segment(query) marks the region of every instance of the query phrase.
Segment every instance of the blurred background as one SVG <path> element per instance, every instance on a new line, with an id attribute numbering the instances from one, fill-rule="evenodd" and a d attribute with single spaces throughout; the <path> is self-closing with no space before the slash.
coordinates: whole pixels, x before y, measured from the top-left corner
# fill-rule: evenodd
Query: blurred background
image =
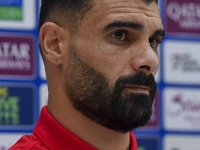
<path id="1" fill-rule="evenodd" d="M 160 0 L 159 7 L 163 23 L 166 30 L 166 36 L 159 47 L 160 67 L 156 77 L 158 89 L 153 108 L 153 113 L 151 119 L 145 127 L 134 131 L 138 142 L 138 150 L 200 150 L 200 0 Z M 46 105 L 48 97 L 44 67 L 39 53 L 38 30 L 38 17 L 40 5 L 40 0 L 0 0 L 0 150 L 6 150 L 18 140 L 23 134 L 31 134 L 34 127 L 39 117 L 40 110 L 42 106 Z"/>

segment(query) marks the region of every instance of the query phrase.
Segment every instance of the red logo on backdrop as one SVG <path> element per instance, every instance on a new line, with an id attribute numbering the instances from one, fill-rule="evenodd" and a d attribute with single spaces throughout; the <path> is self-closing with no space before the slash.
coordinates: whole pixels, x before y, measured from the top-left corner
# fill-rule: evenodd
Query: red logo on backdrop
<path id="1" fill-rule="evenodd" d="M 166 31 L 172 33 L 183 33 L 196 34 L 200 34 L 200 1 L 198 0 L 166 0 L 165 18 L 166 24 Z"/>
<path id="2" fill-rule="evenodd" d="M 8 76 L 33 76 L 34 74 L 34 39 L 30 37 L 24 37 L 18 36 L 20 37 L 14 36 L 0 36 L 0 73 L 1 77 L 3 75 L 4 78 Z"/>

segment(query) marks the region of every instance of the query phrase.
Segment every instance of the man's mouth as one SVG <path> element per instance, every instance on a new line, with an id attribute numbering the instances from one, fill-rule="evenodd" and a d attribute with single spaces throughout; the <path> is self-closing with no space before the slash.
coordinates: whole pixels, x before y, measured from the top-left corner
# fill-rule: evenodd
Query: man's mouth
<path id="1" fill-rule="evenodd" d="M 148 94 L 149 95 L 150 88 L 148 86 L 136 85 L 129 85 L 125 86 L 125 89 L 128 89 L 132 91 L 132 92 L 139 93 Z"/>

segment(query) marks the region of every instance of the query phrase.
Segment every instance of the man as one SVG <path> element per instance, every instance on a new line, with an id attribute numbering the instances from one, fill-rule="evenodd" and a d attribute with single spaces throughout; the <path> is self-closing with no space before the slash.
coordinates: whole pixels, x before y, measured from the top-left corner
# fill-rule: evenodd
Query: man
<path id="1" fill-rule="evenodd" d="M 23 136 L 10 150 L 16 149 L 37 150 L 49 149 L 52 150 L 94 150 L 98 149 L 103 150 L 137 150 L 137 145 L 136 140 L 132 130 L 145 125 L 151 117 L 151 110 L 153 101 L 156 91 L 156 85 L 154 78 L 158 68 L 158 61 L 157 48 L 159 44 L 164 36 L 164 31 L 159 12 L 156 0 L 43 0 L 41 9 L 40 20 L 40 39 L 41 51 L 44 61 L 47 79 L 49 94 L 49 98 L 48 105 L 42 109 L 41 115 L 32 135 Z"/>

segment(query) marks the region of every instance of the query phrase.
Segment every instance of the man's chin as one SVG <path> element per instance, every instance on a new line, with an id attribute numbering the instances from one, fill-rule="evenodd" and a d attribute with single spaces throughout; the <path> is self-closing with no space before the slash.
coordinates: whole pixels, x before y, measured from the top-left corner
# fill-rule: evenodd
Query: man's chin
<path id="1" fill-rule="evenodd" d="M 106 127 L 111 129 L 117 132 L 124 133 L 130 132 L 132 130 L 136 130 L 136 129 L 144 126 L 150 119 L 152 112 L 152 103 L 153 101 L 148 94 L 132 94 L 131 95 L 127 94 L 123 95 L 127 98 L 122 98 L 118 104 L 116 103 L 115 102 L 116 105 L 108 115 L 111 118 L 107 118 L 106 121 L 99 120 L 98 124 L 99 123 Z"/>

